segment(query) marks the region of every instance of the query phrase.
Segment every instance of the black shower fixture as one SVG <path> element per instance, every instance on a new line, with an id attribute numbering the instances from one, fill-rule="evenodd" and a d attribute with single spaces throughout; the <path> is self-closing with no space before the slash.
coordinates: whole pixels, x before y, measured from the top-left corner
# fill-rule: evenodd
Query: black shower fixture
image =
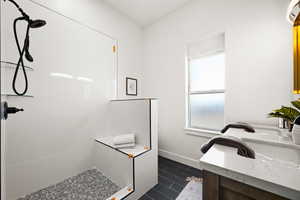
<path id="1" fill-rule="evenodd" d="M 26 58 L 29 62 L 33 62 L 33 58 L 29 52 L 29 43 L 30 45 L 29 38 L 29 34 L 30 28 L 39 28 L 45 25 L 46 25 L 46 21 L 38 19 L 39 20 L 32 20 L 14 0 L 5 0 L 3 1 L 8 1 L 12 3 L 18 9 L 22 16 L 19 17 L 15 19 L 13 25 L 14 31 L 14 35 L 19 54 L 20 55 L 14 75 L 13 80 L 12 87 L 14 91 L 17 95 L 21 96 L 25 95 L 28 89 L 28 81 L 26 72 L 23 59 L 24 53 Z M 27 26 L 26 33 L 23 45 L 23 47 L 21 48 L 17 33 L 17 22 L 19 22 L 20 21 L 25 21 L 27 22 Z M 25 83 L 25 87 L 23 91 L 24 92 L 18 92 L 16 88 L 16 81 L 20 65 L 22 69 L 24 75 Z"/>

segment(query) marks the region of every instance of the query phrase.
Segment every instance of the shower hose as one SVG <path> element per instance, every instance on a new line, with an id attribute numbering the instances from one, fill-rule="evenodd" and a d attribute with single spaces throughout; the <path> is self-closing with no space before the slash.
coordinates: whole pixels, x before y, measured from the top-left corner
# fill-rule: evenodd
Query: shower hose
<path id="1" fill-rule="evenodd" d="M 14 21 L 14 35 L 16 43 L 18 50 L 20 56 L 15 70 L 12 85 L 13 90 L 17 95 L 21 96 L 25 95 L 28 89 L 28 81 L 26 71 L 24 64 L 23 58 L 26 47 L 28 45 L 29 41 L 28 39 L 30 26 L 28 22 L 26 33 L 22 49 L 21 48 L 17 33 L 16 28 L 17 22 L 21 20 L 25 20 L 26 21 L 25 17 L 20 17 L 16 19 Z M 25 83 L 24 90 L 21 92 L 18 91 L 16 87 L 16 82 L 20 66 L 21 66 L 24 76 Z"/>

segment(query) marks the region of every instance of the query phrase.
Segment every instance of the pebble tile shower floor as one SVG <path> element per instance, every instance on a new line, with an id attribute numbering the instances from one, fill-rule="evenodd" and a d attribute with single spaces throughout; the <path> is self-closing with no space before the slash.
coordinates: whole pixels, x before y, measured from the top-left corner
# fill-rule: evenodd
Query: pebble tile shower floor
<path id="1" fill-rule="evenodd" d="M 66 179 L 62 182 L 26 196 L 17 200 L 104 200 L 112 195 L 121 189 L 115 184 L 98 171 L 94 169 L 95 170 L 89 170 L 71 178 Z M 187 184 L 186 177 L 201 177 L 201 171 L 197 169 L 160 157 L 159 156 L 158 169 L 159 167 L 158 176 L 159 183 L 149 191 L 142 197 L 138 200 L 175 200 L 179 194 Z"/>
<path id="2" fill-rule="evenodd" d="M 17 200 L 104 200 L 112 195 L 122 188 L 119 187 L 97 170 L 93 169 L 94 170 L 89 170 L 82 173 L 76 176 L 67 179 L 55 185 L 46 188 L 26 196 Z"/>

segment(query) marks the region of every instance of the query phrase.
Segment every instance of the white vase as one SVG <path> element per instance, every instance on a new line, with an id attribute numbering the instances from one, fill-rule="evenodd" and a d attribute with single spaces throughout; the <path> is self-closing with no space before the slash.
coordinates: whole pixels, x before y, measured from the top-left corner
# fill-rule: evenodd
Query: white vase
<path id="1" fill-rule="evenodd" d="M 300 125 L 297 125 L 295 123 L 292 131 L 292 134 L 293 142 L 298 145 L 300 145 Z"/>

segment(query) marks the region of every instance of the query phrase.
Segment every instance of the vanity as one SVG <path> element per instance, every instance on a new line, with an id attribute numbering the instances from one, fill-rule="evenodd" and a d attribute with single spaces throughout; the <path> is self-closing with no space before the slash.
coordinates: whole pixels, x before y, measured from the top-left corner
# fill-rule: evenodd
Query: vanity
<path id="1" fill-rule="evenodd" d="M 260 129 L 253 133 L 249 133 L 236 129 L 232 129 L 224 134 L 238 137 L 244 142 L 248 144 L 255 152 L 256 158 L 254 159 L 242 157 L 237 154 L 237 149 L 216 144 L 200 159 L 200 165 L 203 170 L 203 200 L 283 200 L 287 199 L 300 200 L 300 146 L 293 144 L 290 136 L 278 129 Z"/>
<path id="2" fill-rule="evenodd" d="M 286 200 L 287 198 L 256 188 L 251 186 L 220 175 L 207 171 L 203 171 L 203 176 L 204 180 L 203 187 L 203 199 L 220 200 L 218 199 L 227 200 L 250 200 L 254 199 L 275 200 Z"/>

